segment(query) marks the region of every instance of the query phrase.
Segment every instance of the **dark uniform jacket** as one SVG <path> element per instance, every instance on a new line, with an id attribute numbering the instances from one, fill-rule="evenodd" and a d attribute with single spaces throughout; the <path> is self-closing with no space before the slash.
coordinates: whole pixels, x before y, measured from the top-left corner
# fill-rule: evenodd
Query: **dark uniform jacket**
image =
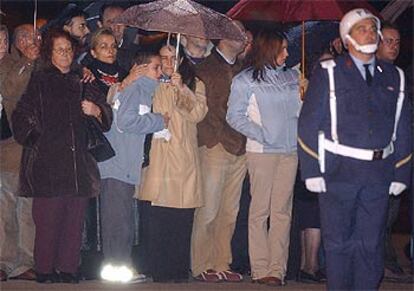
<path id="1" fill-rule="evenodd" d="M 315 71 L 309 85 L 299 120 L 299 155 L 303 179 L 314 177 L 323 176 L 327 182 L 344 182 L 356 184 L 389 184 L 394 181 L 403 183 L 408 186 L 410 179 L 411 137 L 410 97 L 406 94 L 397 132 L 397 139 L 394 144 L 395 148 L 394 154 L 382 160 L 364 161 L 332 154 L 326 151 L 326 171 L 324 175 L 321 174 L 318 163 L 318 131 L 322 130 L 327 138 L 331 140 L 331 120 L 329 106 L 329 83 L 327 70 L 319 66 Z M 335 59 L 334 75 L 337 101 L 337 128 L 339 143 L 348 146 L 365 149 L 383 149 L 390 143 L 393 132 L 397 101 L 400 88 L 400 78 L 395 66 L 376 59 L 372 85 L 369 87 L 349 55 L 345 55 Z"/>
<path id="2" fill-rule="evenodd" d="M 12 116 L 12 129 L 16 140 L 24 146 L 20 174 L 19 195 L 31 197 L 47 197 L 63 195 L 89 197 L 99 195 L 100 178 L 96 162 L 86 148 L 87 141 L 84 115 L 81 110 L 81 87 L 78 75 L 72 73 L 62 74 L 55 66 L 33 74 L 26 91 L 19 102 Z M 102 114 L 102 129 L 105 131 L 109 130 L 112 120 L 112 112 L 110 106 L 106 104 L 105 97 L 96 86 L 87 86 L 85 97 L 100 107 Z"/>

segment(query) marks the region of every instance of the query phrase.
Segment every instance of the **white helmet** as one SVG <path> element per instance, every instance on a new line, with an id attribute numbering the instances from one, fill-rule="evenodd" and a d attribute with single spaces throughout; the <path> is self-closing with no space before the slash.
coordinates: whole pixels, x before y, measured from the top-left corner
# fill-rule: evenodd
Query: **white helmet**
<path id="1" fill-rule="evenodd" d="M 350 11 L 344 15 L 340 23 L 340 35 L 345 48 L 347 48 L 347 44 L 346 40 L 349 40 L 357 50 L 366 53 L 372 53 L 376 51 L 379 39 L 376 44 L 364 45 L 362 46 L 356 43 L 356 41 L 351 37 L 349 33 L 354 25 L 358 22 L 362 20 L 372 18 L 376 23 L 378 36 L 382 37 L 381 30 L 380 32 L 381 27 L 381 23 L 378 17 L 374 16 L 370 11 L 361 8 L 357 8 Z"/>

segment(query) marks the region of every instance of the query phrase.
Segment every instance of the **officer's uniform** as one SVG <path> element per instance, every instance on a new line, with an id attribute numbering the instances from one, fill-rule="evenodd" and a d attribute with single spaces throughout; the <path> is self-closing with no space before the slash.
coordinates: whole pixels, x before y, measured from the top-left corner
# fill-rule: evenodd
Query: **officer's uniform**
<path id="1" fill-rule="evenodd" d="M 327 262 L 328 288 L 332 290 L 345 289 L 365 290 L 378 288 L 383 272 L 383 238 L 388 202 L 388 193 L 391 182 L 399 182 L 409 185 L 411 151 L 410 108 L 408 97 L 404 99 L 401 114 L 397 114 L 397 104 L 400 88 L 400 76 L 395 66 L 376 59 L 371 70 L 373 74 L 372 84 L 368 86 L 363 73 L 359 71 L 350 55 L 345 55 L 335 59 L 333 69 L 336 104 L 330 101 L 332 88 L 329 84 L 328 70 L 320 66 L 315 71 L 309 85 L 299 120 L 299 155 L 303 180 L 314 177 L 324 177 L 326 184 L 327 192 L 319 194 L 319 199 L 321 218 L 321 227 Z M 335 152 L 335 143 L 346 146 L 347 150 Z M 329 150 L 325 150 L 319 146 L 324 141 L 330 145 Z M 396 115 L 400 115 L 396 131 L 394 131 Z M 368 158 L 361 149 L 368 149 Z"/>

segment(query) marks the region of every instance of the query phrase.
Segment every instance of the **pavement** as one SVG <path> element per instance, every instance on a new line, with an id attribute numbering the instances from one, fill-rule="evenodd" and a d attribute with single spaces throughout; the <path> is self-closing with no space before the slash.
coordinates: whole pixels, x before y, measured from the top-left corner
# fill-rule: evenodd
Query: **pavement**
<path id="1" fill-rule="evenodd" d="M 5 282 L 0 282 L 0 291 L 17 290 L 33 291 L 54 290 L 65 291 L 69 290 L 80 291 L 86 291 L 97 290 L 101 291 L 114 290 L 134 291 L 141 290 L 195 290 L 199 291 L 206 290 L 266 290 L 275 289 L 275 287 L 264 286 L 251 283 L 250 278 L 245 278 L 243 282 L 237 283 L 205 283 L 194 281 L 188 283 L 172 284 L 149 283 L 131 284 L 112 284 L 99 281 L 82 281 L 78 284 L 41 284 L 30 281 L 9 280 Z M 407 243 L 409 239 L 408 235 L 402 235 L 398 234 L 393 236 L 393 240 L 395 244 L 400 260 L 402 267 L 408 272 L 410 272 L 410 265 L 408 260 L 402 253 L 403 246 Z M 305 291 L 310 290 L 326 290 L 325 284 L 306 284 L 288 280 L 286 285 L 276 289 Z M 383 281 L 379 290 L 414 290 L 414 284 L 410 283 L 397 283 Z"/>

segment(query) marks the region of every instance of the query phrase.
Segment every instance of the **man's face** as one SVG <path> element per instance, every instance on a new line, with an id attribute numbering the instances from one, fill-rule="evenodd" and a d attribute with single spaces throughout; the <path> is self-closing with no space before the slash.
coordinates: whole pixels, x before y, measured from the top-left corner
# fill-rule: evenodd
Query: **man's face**
<path id="1" fill-rule="evenodd" d="M 86 37 L 90 32 L 89 27 L 88 29 L 87 23 L 84 17 L 82 16 L 76 16 L 71 19 L 71 20 L 69 24 L 64 26 L 64 30 L 65 30 L 73 37 L 77 39 L 83 44 L 86 42 Z"/>
<path id="2" fill-rule="evenodd" d="M 118 42 L 120 42 L 123 36 L 126 26 L 124 25 L 117 25 L 113 23 L 113 20 L 121 14 L 123 13 L 124 9 L 123 9 L 119 7 L 109 7 L 103 12 L 102 19 L 102 24 L 101 22 L 102 27 L 108 28 L 112 30 L 117 41 Z"/>
<path id="3" fill-rule="evenodd" d="M 151 58 L 151 60 L 148 64 L 148 69 L 145 75 L 146 76 L 150 78 L 155 80 L 159 80 L 160 79 L 162 74 L 161 67 L 161 59 L 159 56 L 155 56 Z"/>
<path id="4" fill-rule="evenodd" d="M 360 45 L 374 44 L 376 43 L 378 38 L 376 22 L 371 18 L 367 18 L 369 19 L 364 19 L 356 23 L 352 28 L 350 32 L 350 36 Z M 349 43 L 349 47 L 353 45 Z"/>
<path id="5" fill-rule="evenodd" d="M 24 56 L 30 60 L 34 61 L 35 60 L 39 57 L 40 52 L 41 40 L 41 36 L 39 32 L 38 31 L 34 32 L 33 30 L 33 26 L 29 25 L 27 25 L 24 29 L 24 34 L 18 39 L 16 43 L 16 47 Z"/>
<path id="6" fill-rule="evenodd" d="M 399 54 L 400 50 L 400 33 L 396 30 L 391 28 L 387 28 L 382 30 L 383 38 L 379 45 L 377 53 L 378 58 L 393 63 L 397 58 Z"/>
<path id="7" fill-rule="evenodd" d="M 207 49 L 209 42 L 209 40 L 208 39 L 191 36 L 186 36 L 187 42 L 187 46 L 194 46 L 201 49 Z"/>
<path id="8" fill-rule="evenodd" d="M 8 51 L 9 44 L 8 41 L 7 35 L 5 31 L 0 31 L 0 60 L 5 56 Z"/>

